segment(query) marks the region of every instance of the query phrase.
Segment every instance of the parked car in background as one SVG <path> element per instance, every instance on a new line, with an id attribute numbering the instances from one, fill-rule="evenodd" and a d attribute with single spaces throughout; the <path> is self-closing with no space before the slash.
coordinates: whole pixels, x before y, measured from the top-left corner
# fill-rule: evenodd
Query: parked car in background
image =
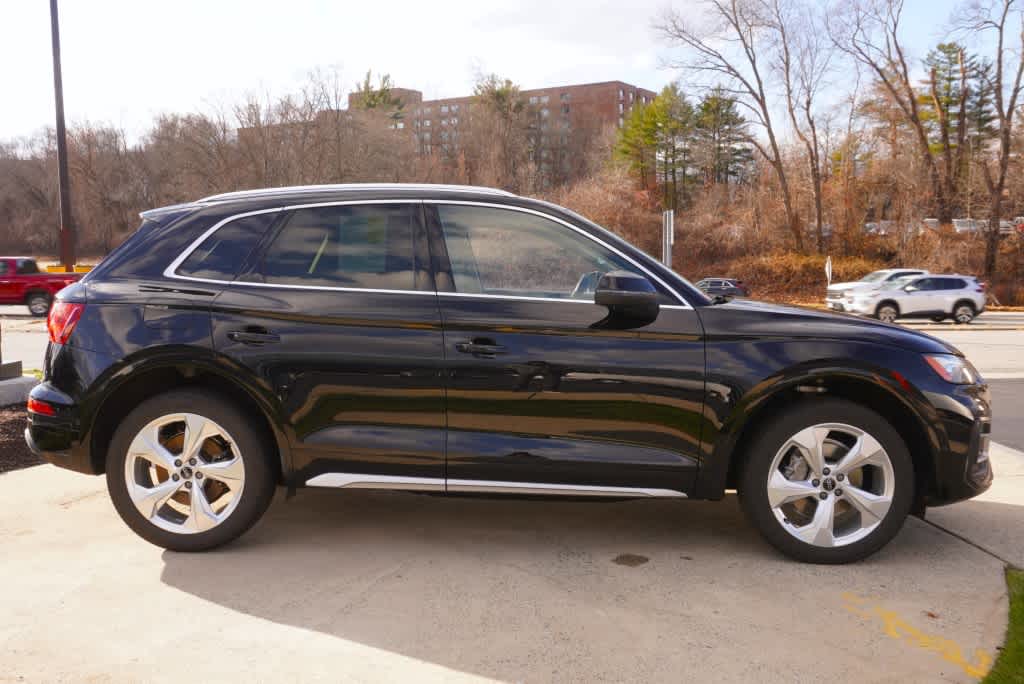
<path id="1" fill-rule="evenodd" d="M 741 280 L 728 278 L 704 278 L 696 283 L 696 286 L 707 294 L 712 297 L 718 296 L 730 298 L 735 297 L 749 297 L 750 293 L 749 289 Z"/>
<path id="2" fill-rule="evenodd" d="M 0 305 L 25 304 L 33 316 L 41 317 L 46 315 L 57 292 L 80 279 L 82 274 L 66 273 L 48 273 L 41 270 L 35 259 L 28 257 L 0 257 Z"/>
<path id="3" fill-rule="evenodd" d="M 856 281 L 848 282 L 834 283 L 827 288 L 826 299 L 826 304 L 831 310 L 842 311 L 847 311 L 847 297 L 858 291 L 874 289 L 884 284 L 904 277 L 920 275 L 928 272 L 923 269 L 897 269 L 886 269 L 873 272 Z"/>
<path id="4" fill-rule="evenodd" d="M 740 300 L 714 300 L 647 254 L 578 214 L 546 202 L 482 188 L 409 185 L 347 185 L 231 193 L 145 213 L 141 228 L 78 283 L 61 292 L 51 312 L 43 381 L 30 392 L 26 438 L 33 451 L 57 466 L 105 476 L 114 507 L 131 529 L 154 544 L 185 552 L 213 548 L 244 534 L 264 513 L 277 486 L 406 490 L 438 494 L 719 499 L 734 488 L 751 523 L 778 549 L 800 560 L 823 563 L 853 562 L 878 550 L 898 533 L 908 513 L 972 497 L 988 488 L 993 477 L 987 454 L 991 410 L 987 385 L 959 350 L 927 334 L 849 316 Z M 700 525 L 704 518 L 679 508 L 673 526 Z"/>
<path id="5" fill-rule="evenodd" d="M 844 306 L 847 311 L 876 317 L 887 322 L 892 322 L 900 318 L 930 318 L 938 323 L 950 317 L 958 324 L 968 324 L 984 310 L 986 301 L 985 285 L 972 276 L 928 274 L 923 276 L 911 276 L 885 282 L 876 288 L 856 290 L 846 296 Z"/>

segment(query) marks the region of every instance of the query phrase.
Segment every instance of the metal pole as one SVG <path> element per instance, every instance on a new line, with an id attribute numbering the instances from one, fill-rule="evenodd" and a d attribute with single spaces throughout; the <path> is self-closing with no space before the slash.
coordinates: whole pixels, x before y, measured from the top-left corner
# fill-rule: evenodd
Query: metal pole
<path id="1" fill-rule="evenodd" d="M 51 28 L 56 116 L 56 126 L 60 213 L 60 258 L 66 272 L 73 272 L 75 259 L 75 239 L 71 208 L 71 200 L 69 184 L 68 159 L 63 98 L 60 50 L 59 26 L 57 0 L 50 0 Z"/>

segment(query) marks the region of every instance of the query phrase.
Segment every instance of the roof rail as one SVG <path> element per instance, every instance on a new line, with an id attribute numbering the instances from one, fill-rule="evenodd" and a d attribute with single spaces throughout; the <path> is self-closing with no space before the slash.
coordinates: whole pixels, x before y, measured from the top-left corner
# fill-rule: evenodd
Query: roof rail
<path id="1" fill-rule="evenodd" d="M 197 201 L 201 203 L 225 201 L 240 199 L 255 198 L 267 196 L 294 195 L 316 193 L 327 193 L 348 190 L 429 190 L 447 192 L 470 192 L 506 196 L 514 196 L 514 194 L 500 189 L 484 187 L 459 185 L 403 183 L 352 183 L 348 184 L 294 186 L 237 191 L 208 196 Z"/>

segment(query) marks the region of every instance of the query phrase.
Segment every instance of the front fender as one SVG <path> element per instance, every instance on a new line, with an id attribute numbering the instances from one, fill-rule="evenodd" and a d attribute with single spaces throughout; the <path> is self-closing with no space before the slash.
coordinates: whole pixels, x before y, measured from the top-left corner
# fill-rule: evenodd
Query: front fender
<path id="1" fill-rule="evenodd" d="M 695 492 L 699 498 L 719 499 L 723 496 L 736 459 L 742 457 L 742 448 L 759 422 L 795 401 L 812 398 L 822 393 L 853 399 L 884 413 L 899 429 L 915 436 L 914 443 L 927 450 L 930 460 L 948 449 L 948 439 L 937 411 L 924 393 L 934 380 L 926 376 L 923 361 L 913 352 L 867 343 L 857 343 L 856 353 L 851 348 L 851 343 L 820 340 L 812 343 L 819 357 L 777 368 L 771 373 L 758 378 L 751 374 L 730 374 L 725 366 L 713 367 L 710 352 L 708 379 L 705 392 L 706 434 L 702 435 L 702 460 Z M 774 343 L 774 354 L 756 354 L 760 360 L 793 358 L 809 347 L 809 341 Z M 895 367 L 906 369 L 901 374 Z"/>

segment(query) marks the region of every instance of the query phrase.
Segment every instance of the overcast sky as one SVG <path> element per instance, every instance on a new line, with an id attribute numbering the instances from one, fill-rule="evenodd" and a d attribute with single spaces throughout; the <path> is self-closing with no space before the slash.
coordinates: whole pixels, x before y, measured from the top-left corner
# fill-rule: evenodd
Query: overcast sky
<path id="1" fill-rule="evenodd" d="M 220 0 L 62 0 L 61 21 L 66 113 L 69 123 L 89 120 L 122 126 L 132 139 L 145 130 L 154 116 L 162 112 L 190 112 L 233 103 L 250 93 L 282 94 L 297 89 L 312 69 L 338 69 L 346 85 L 357 83 L 368 68 L 391 74 L 396 85 L 418 89 L 428 98 L 469 94 L 477 74 L 495 72 L 527 88 L 617 79 L 656 90 L 679 75 L 659 65 L 670 53 L 650 26 L 669 2 L 665 0 L 522 0 L 507 2 L 476 0 L 443 2 L 290 0 L 286 2 Z M 45 0 L 0 0 L 0 140 L 28 135 L 54 121 L 48 4 Z M 907 45 L 920 54 L 939 37 L 956 0 L 908 0 L 905 20 Z M 673 5 L 684 12 L 690 2 L 676 0 Z"/>

